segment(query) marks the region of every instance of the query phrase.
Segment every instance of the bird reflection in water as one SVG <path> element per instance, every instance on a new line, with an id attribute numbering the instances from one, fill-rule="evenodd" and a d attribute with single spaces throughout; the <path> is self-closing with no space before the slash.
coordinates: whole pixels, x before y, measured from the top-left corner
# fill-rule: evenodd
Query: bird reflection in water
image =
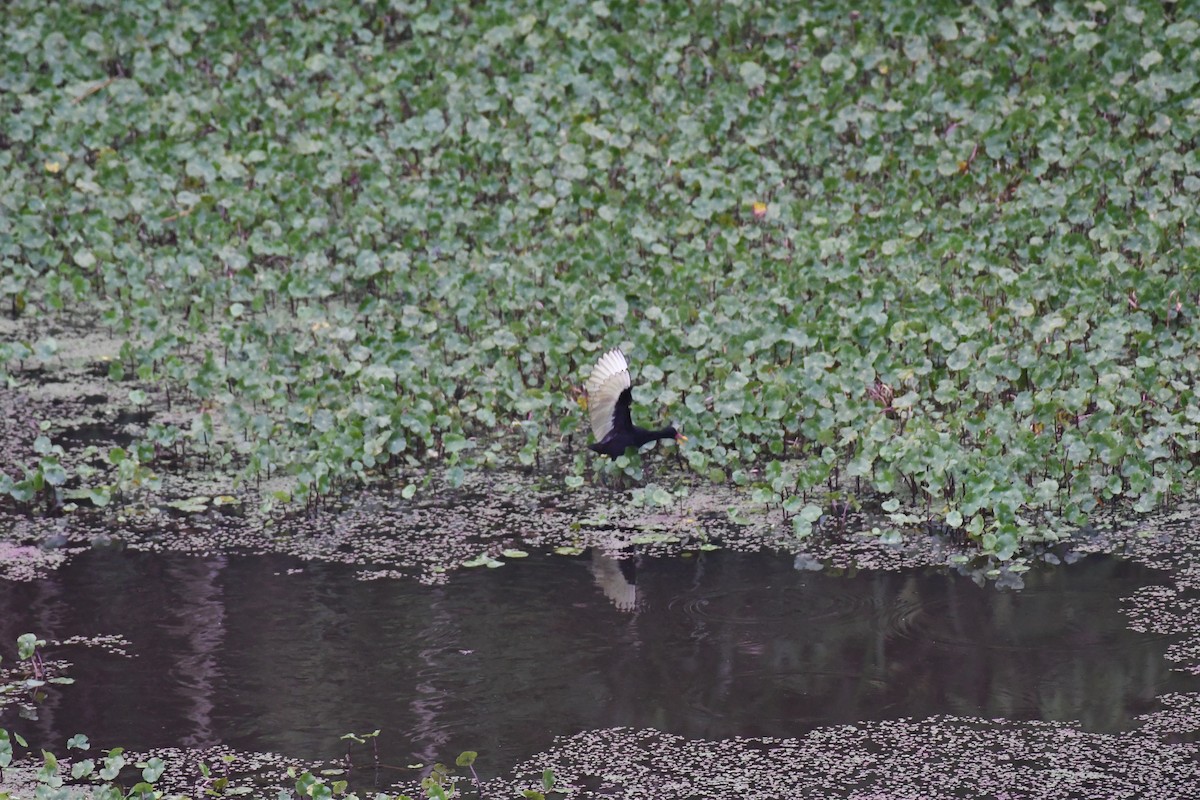
<path id="1" fill-rule="evenodd" d="M 597 548 L 591 550 L 591 572 L 594 580 L 605 596 L 621 612 L 634 612 L 638 610 L 640 602 L 636 584 L 636 558 L 617 558 Z"/>

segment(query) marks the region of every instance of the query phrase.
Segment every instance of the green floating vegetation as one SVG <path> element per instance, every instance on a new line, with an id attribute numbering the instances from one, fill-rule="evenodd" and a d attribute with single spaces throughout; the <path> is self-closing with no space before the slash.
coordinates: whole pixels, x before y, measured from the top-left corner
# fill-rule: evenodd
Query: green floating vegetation
<path id="1" fill-rule="evenodd" d="M 586 434 L 578 387 L 603 349 L 621 345 L 636 365 L 635 404 L 649 416 L 676 419 L 689 437 L 681 462 L 701 476 L 753 486 L 787 507 L 804 534 L 822 510 L 808 501 L 817 488 L 859 499 L 879 494 L 895 524 L 934 520 L 1005 559 L 1026 542 L 1083 522 L 1102 503 L 1149 510 L 1187 489 L 1197 457 L 1200 267 L 1196 198 L 1200 192 L 1200 26 L 1185 4 L 873 3 L 849 13 L 841 3 L 391 3 L 244 2 L 235 13 L 204 3 L 50 4 L 10 0 L 1 21 L 0 304 L 19 324 L 0 349 L 7 384 L 30 385 L 29 367 L 57 357 L 47 325 L 102 326 L 123 342 L 107 373 L 129 405 L 186 414 L 122 466 L 133 484 L 163 451 L 255 481 L 282 473 L 294 481 L 278 498 L 309 501 L 392 466 L 449 465 L 451 481 L 469 467 L 535 463 Z M 50 444 L 2 489 L 23 495 L 64 483 Z M 586 473 L 588 459 L 576 457 L 568 483 Z"/>

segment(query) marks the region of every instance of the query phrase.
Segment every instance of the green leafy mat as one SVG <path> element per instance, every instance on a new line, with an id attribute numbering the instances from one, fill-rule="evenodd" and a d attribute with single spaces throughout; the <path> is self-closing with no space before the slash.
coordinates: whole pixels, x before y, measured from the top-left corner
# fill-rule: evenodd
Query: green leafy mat
<path id="1" fill-rule="evenodd" d="M 129 452 L 151 463 L 165 448 L 190 463 L 221 464 L 241 479 L 294 475 L 284 496 L 307 500 L 376 474 L 381 466 L 532 464 L 585 435 L 577 388 L 603 348 L 621 345 L 634 361 L 636 418 L 682 422 L 685 465 L 710 479 L 756 485 L 810 524 L 806 492 L 822 486 L 857 500 L 878 491 L 898 524 L 930 519 L 965 529 L 987 552 L 1010 556 L 1023 540 L 1079 523 L 1098 505 L 1124 500 L 1145 511 L 1185 490 L 1197 455 L 1198 241 L 1200 29 L 1193 4 L 874 3 L 852 12 L 835 3 L 238 3 L 50 3 L 12 0 L 0 21 L 0 306 L 16 319 L 0 349 L 9 386 L 31 386 L 36 364 L 60 358 L 53 326 L 94 319 L 124 343 L 107 367 L 116 395 L 181 417 L 155 431 L 164 444 Z M 15 497 L 65 481 L 49 444 L 0 486 Z M 590 459 L 577 455 L 568 473 L 584 475 Z"/>

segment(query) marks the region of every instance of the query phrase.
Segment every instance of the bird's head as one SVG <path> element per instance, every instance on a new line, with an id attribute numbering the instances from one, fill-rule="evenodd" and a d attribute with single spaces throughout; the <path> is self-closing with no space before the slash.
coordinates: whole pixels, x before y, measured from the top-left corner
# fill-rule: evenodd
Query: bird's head
<path id="1" fill-rule="evenodd" d="M 687 441 L 687 437 L 674 425 L 670 425 L 665 431 L 678 443 Z"/>

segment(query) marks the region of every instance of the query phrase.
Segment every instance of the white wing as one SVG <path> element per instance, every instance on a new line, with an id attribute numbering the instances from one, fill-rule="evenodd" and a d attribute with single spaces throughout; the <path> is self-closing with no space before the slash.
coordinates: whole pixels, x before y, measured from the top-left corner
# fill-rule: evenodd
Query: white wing
<path id="1" fill-rule="evenodd" d="M 624 390 L 630 388 L 631 382 L 626 359 L 620 349 L 612 349 L 600 358 L 594 367 L 586 385 L 591 426 L 597 441 L 602 441 L 612 429 L 614 411 L 617 401 Z"/>

